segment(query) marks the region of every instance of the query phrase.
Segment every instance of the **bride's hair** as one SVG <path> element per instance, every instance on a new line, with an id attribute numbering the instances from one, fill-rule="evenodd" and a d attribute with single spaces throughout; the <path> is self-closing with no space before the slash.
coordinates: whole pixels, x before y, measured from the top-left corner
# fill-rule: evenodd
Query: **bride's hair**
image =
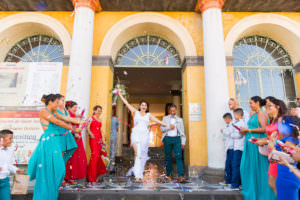
<path id="1" fill-rule="evenodd" d="M 150 112 L 149 111 L 149 104 L 146 100 L 142 100 L 139 102 L 139 106 L 138 111 L 140 111 L 140 107 L 142 103 L 146 103 L 147 106 L 146 113 Z"/>

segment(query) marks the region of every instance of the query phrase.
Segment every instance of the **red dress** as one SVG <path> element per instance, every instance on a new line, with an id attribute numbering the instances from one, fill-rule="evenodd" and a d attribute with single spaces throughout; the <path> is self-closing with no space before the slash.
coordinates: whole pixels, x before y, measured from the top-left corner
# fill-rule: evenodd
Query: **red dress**
<path id="1" fill-rule="evenodd" d="M 83 143 L 82 137 L 78 138 L 76 138 L 74 137 L 78 147 L 74 152 L 71 158 L 70 158 L 66 164 L 66 173 L 65 178 L 66 180 L 73 179 L 81 179 L 86 178 L 87 172 L 87 161 L 86 154 Z M 69 113 L 71 117 L 75 117 L 75 114 L 69 112 Z M 76 125 L 76 127 L 79 127 L 79 125 Z M 81 133 L 78 134 L 81 136 Z"/>
<path id="2" fill-rule="evenodd" d="M 278 132 L 276 133 L 280 132 L 278 130 L 278 126 L 276 121 L 275 123 L 269 124 L 266 126 L 266 133 L 269 138 L 269 140 L 272 140 L 272 137 L 271 136 L 273 132 Z M 273 161 L 270 161 L 268 173 L 268 175 L 275 177 L 277 177 L 277 163 Z"/>
<path id="3" fill-rule="evenodd" d="M 101 157 L 101 155 L 105 155 L 102 150 L 102 135 L 101 130 L 102 124 L 99 120 L 98 122 L 93 116 L 92 119 L 90 126 L 90 130 L 93 134 L 95 138 L 93 139 L 89 138 L 89 142 L 91 150 L 91 156 L 88 168 L 88 180 L 91 182 L 96 182 L 99 175 L 107 174 L 107 170 L 105 165 Z"/>

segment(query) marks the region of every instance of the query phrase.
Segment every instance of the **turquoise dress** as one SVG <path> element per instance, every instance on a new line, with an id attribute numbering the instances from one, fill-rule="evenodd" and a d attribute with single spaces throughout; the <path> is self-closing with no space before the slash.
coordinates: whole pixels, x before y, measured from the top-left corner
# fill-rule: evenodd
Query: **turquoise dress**
<path id="1" fill-rule="evenodd" d="M 30 176 L 30 180 L 35 180 L 34 192 L 33 193 L 33 200 L 57 200 L 59 193 L 59 188 L 61 184 L 64 179 L 65 173 L 65 164 L 64 160 L 62 156 L 61 149 L 55 138 L 60 132 L 56 125 L 50 122 L 48 125 L 41 124 L 48 127 L 44 132 L 41 137 L 39 143 L 35 149 L 29 161 L 28 168 L 28 173 Z"/>
<path id="2" fill-rule="evenodd" d="M 66 163 L 73 154 L 74 152 L 77 148 L 77 144 L 72 133 L 69 130 L 56 125 L 55 125 L 59 131 L 60 132 L 59 136 L 53 138 L 57 141 L 61 149 L 61 152 L 65 152 L 63 158 L 65 162 Z M 66 109 L 64 113 L 60 112 L 62 111 L 57 110 L 58 113 L 65 116 L 68 116 L 68 111 L 67 113 Z"/>
<path id="3" fill-rule="evenodd" d="M 275 194 L 268 184 L 268 174 L 269 162 L 267 157 L 260 154 L 257 145 L 252 143 L 248 141 L 251 137 L 258 138 L 263 138 L 268 136 L 264 133 L 253 133 L 247 132 L 245 138 L 244 150 L 241 161 L 240 169 L 242 185 L 242 193 L 245 200 L 275 200 L 276 198 Z M 260 124 L 258 120 L 258 113 L 254 113 L 250 118 L 247 124 L 249 129 L 253 129 L 260 128 Z"/>

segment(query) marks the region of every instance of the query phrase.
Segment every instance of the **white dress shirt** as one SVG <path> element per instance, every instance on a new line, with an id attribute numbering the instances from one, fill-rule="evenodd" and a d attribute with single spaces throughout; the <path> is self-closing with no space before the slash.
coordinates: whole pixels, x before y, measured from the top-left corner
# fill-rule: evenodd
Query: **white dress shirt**
<path id="1" fill-rule="evenodd" d="M 234 148 L 234 144 L 233 139 L 231 136 L 232 132 L 232 128 L 233 128 L 231 124 L 230 122 L 230 124 L 226 124 L 225 129 L 224 127 L 223 132 L 221 132 L 224 137 L 225 152 L 226 150 L 226 153 L 228 149 L 232 149 Z"/>
<path id="2" fill-rule="evenodd" d="M 170 120 L 170 124 L 175 126 L 175 127 L 173 130 L 169 130 L 167 134 L 168 137 L 174 137 L 178 136 L 176 124 L 176 118 L 172 116 L 171 116 Z"/>
<path id="3" fill-rule="evenodd" d="M 15 159 L 14 154 L 11 148 L 8 148 L 0 147 L 0 169 L 1 167 L 0 174 L 0 179 L 4 179 L 8 177 L 10 174 L 11 173 L 16 174 L 18 168 L 14 166 L 15 162 Z"/>
<path id="4" fill-rule="evenodd" d="M 232 136 L 231 136 L 233 139 L 233 144 L 234 142 L 233 146 L 235 147 L 233 147 L 234 151 L 238 150 L 243 151 L 244 147 L 245 136 L 240 134 L 240 129 L 242 128 L 246 128 L 246 126 L 244 120 L 245 119 L 241 119 L 241 120 L 234 121 L 236 122 L 232 124 Z"/>

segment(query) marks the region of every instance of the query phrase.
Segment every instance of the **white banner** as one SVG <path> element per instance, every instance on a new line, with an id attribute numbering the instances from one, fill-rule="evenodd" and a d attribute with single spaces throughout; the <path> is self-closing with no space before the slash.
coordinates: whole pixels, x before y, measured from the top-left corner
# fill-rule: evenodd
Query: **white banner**
<path id="1" fill-rule="evenodd" d="M 0 106 L 38 106 L 42 105 L 41 101 L 40 101 L 43 94 L 56 93 L 60 93 L 60 88 L 62 69 L 62 62 L 34 62 L 24 63 L 20 62 L 18 63 L 0 63 Z"/>

